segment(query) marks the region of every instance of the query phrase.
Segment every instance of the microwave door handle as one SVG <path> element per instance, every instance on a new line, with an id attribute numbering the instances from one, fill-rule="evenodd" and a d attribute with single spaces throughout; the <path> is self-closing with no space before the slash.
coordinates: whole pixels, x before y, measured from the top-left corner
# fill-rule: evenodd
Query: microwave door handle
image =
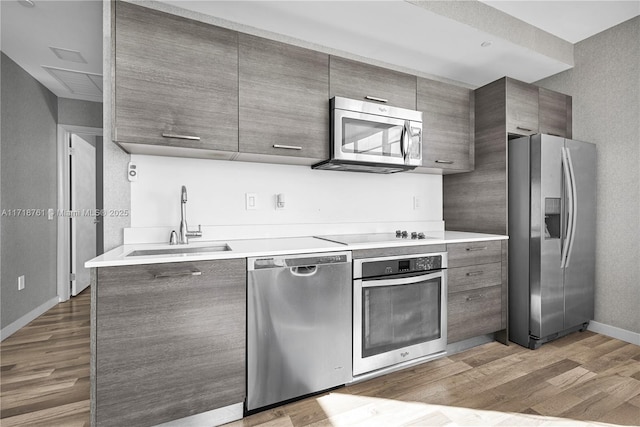
<path id="1" fill-rule="evenodd" d="M 404 163 L 408 165 L 409 149 L 409 145 L 411 134 L 410 122 L 407 119 L 404 124 L 402 135 L 402 154 L 404 159 Z"/>

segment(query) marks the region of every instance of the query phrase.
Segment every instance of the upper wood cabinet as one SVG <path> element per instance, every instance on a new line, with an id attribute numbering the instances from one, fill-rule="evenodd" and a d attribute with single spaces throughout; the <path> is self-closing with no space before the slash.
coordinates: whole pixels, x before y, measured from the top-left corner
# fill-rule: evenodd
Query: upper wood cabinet
<path id="1" fill-rule="evenodd" d="M 329 58 L 326 54 L 245 34 L 239 34 L 239 152 L 246 153 L 299 157 L 302 163 L 310 164 L 329 158 Z M 310 159 L 307 163 L 301 159 Z"/>
<path id="2" fill-rule="evenodd" d="M 339 57 L 331 56 L 329 69 L 330 83 L 329 97 L 339 96 L 353 99 L 364 100 L 380 99 L 385 100 L 387 105 L 416 110 L 416 76 L 411 75 Z"/>
<path id="3" fill-rule="evenodd" d="M 92 382 L 95 388 L 92 397 L 92 426 L 111 426 L 155 425 L 243 402 L 245 397 L 246 341 L 246 259 L 170 263 L 98 268 L 92 288 L 92 312 L 96 317 L 92 324 Z"/>
<path id="4" fill-rule="evenodd" d="M 124 2 L 115 2 L 115 100 L 113 139 L 130 153 L 193 155 L 193 149 L 214 150 L 218 152 L 238 152 L 238 77 L 237 36 L 236 32 Z M 200 151 L 199 156 L 208 156 Z"/>
<path id="5" fill-rule="evenodd" d="M 539 108 L 538 97 L 538 87 L 506 77 L 506 118 L 507 132 L 512 134 L 521 135 L 531 135 L 539 132 L 538 112 Z"/>
<path id="6" fill-rule="evenodd" d="M 539 129 L 540 133 L 548 134 L 568 138 L 572 138 L 572 122 L 571 118 L 572 102 L 572 97 L 540 87 L 538 92 L 539 96 Z"/>
<path id="7" fill-rule="evenodd" d="M 417 110 L 423 112 L 423 168 L 418 168 L 416 172 L 429 171 L 425 168 L 432 168 L 442 169 L 444 173 L 463 172 L 472 170 L 474 165 L 473 120 L 473 91 L 466 88 L 423 78 L 417 78 Z"/>

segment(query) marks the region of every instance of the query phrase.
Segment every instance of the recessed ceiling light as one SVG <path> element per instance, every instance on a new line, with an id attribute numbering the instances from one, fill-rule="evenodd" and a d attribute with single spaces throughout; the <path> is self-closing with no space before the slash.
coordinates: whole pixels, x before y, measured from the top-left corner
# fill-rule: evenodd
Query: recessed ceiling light
<path id="1" fill-rule="evenodd" d="M 492 42 L 490 41 L 485 41 L 481 43 L 481 47 L 488 47 L 492 45 Z"/>
<path id="2" fill-rule="evenodd" d="M 17 0 L 19 4 L 20 4 L 25 7 L 31 8 L 35 6 L 35 2 L 31 0 Z"/>

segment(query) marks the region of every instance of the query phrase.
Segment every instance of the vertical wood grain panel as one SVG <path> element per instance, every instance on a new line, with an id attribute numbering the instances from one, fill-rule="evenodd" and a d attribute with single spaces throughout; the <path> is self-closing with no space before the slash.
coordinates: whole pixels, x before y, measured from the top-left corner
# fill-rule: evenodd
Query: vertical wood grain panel
<path id="1" fill-rule="evenodd" d="M 468 173 L 443 176 L 443 216 L 447 229 L 454 230 L 506 234 L 507 208 L 506 191 L 507 187 L 506 162 L 506 106 L 505 79 L 501 79 L 476 90 L 474 94 L 475 112 L 475 169 Z"/>

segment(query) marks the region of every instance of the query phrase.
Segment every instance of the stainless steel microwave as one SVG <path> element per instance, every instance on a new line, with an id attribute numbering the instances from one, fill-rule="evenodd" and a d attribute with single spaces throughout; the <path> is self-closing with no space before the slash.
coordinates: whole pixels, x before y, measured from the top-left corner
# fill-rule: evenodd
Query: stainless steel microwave
<path id="1" fill-rule="evenodd" d="M 422 165 L 422 112 L 389 106 L 384 104 L 350 99 L 336 96 L 330 100 L 331 124 L 330 158 L 311 167 L 315 169 L 338 170 L 383 173 L 392 173 L 410 170 Z"/>

